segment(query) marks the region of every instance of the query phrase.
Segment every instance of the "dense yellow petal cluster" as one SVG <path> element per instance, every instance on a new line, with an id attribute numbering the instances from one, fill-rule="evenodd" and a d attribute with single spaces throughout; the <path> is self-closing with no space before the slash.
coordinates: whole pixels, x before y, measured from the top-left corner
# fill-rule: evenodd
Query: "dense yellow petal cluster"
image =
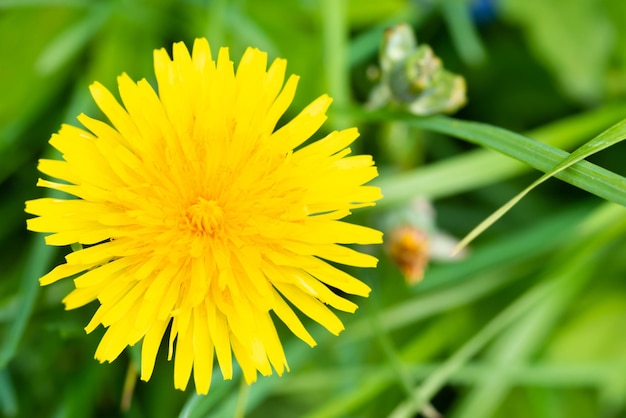
<path id="1" fill-rule="evenodd" d="M 50 233 L 46 238 L 47 245 L 83 244 L 83 248 L 68 254 L 65 262 L 40 279 L 42 286 L 74 275 L 75 289 L 62 301 L 69 310 L 97 300 L 100 306 L 85 330 L 91 333 L 99 324 L 107 328 L 94 357 L 101 361 L 113 361 L 126 347 L 142 340 L 141 379 L 150 379 L 159 345 L 169 326 L 169 358 L 174 357 L 175 388 L 185 389 L 192 371 L 198 393 L 208 393 L 215 357 L 225 379 L 233 377 L 232 356 L 237 360 L 248 384 L 256 380 L 257 375 L 282 374 L 288 364 L 271 317 L 270 310 L 298 337 L 313 347 L 316 343 L 293 311 L 292 305 L 336 335 L 344 326 L 327 306 L 352 313 L 357 305 L 333 292 L 328 286 L 353 295 L 368 296 L 369 286 L 324 261 L 363 267 L 375 267 L 377 259 L 338 244 L 380 244 L 383 235 L 376 230 L 340 221 L 355 208 L 372 205 L 382 196 L 378 188 L 364 185 L 378 174 L 370 155 L 350 156 L 350 145 L 358 136 L 356 128 L 333 132 L 319 141 L 303 145 L 323 124 L 331 98 L 322 95 L 279 129 L 275 127 L 294 97 L 298 78 L 292 75 L 285 81 L 286 60 L 277 59 L 267 68 L 267 54 L 250 47 L 244 54 L 236 70 L 224 47 L 214 61 L 207 40 L 197 39 L 191 55 L 182 43 L 174 44 L 172 60 L 163 48 L 154 54 L 158 94 L 145 79 L 135 83 L 124 73 L 118 80 L 121 103 L 99 82 L 91 86 L 92 96 L 111 124 L 82 115 L 77 118 L 86 129 L 65 125 L 49 142 L 62 153 L 63 160 L 40 160 L 39 171 L 60 182 L 40 179 L 37 185 L 66 192 L 76 198 L 66 199 L 43 198 L 27 202 L 25 211 L 37 216 L 27 222 L 29 230 Z"/>

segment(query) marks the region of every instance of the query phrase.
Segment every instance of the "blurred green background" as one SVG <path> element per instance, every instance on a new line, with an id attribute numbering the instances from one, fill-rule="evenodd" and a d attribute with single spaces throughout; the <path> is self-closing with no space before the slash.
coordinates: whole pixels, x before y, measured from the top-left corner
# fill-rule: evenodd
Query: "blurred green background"
<path id="1" fill-rule="evenodd" d="M 161 350 L 153 379 L 133 385 L 137 348 L 129 349 L 112 364 L 100 365 L 92 358 L 102 330 L 86 336 L 83 330 L 96 306 L 65 312 L 60 301 L 73 285 L 70 280 L 39 289 L 37 280 L 70 250 L 44 247 L 42 236 L 25 231 L 24 201 L 44 194 L 35 187 L 37 158 L 51 154 L 47 141 L 63 122 L 75 124 L 78 113 L 100 116 L 88 94 L 88 85 L 96 79 L 115 92 L 116 78 L 121 72 L 153 82 L 152 51 L 182 40 L 190 46 L 195 37 L 207 37 L 213 48 L 228 46 L 235 62 L 247 46 L 255 46 L 275 57 L 288 58 L 288 71 L 302 76 L 289 117 L 323 92 L 335 97 L 326 130 L 356 125 L 362 133 L 358 151 L 373 154 L 381 173 L 378 181 L 389 199 L 352 217 L 354 221 L 382 228 L 389 238 L 417 196 L 431 199 L 437 214 L 437 228 L 459 238 L 539 176 L 539 172 L 506 156 L 394 119 L 393 115 L 371 118 L 362 109 L 375 82 L 372 78 L 384 29 L 404 21 L 412 26 L 420 43 L 429 43 L 450 70 L 466 77 L 469 101 L 456 118 L 488 123 L 571 151 L 626 116 L 626 2 L 622 0 L 299 0 L 293 1 L 157 0 L 0 0 L 0 236 L 2 276 L 0 283 L 0 415 L 8 417 L 338 417 L 392 417 L 437 416 L 435 410 L 448 417 L 625 417 L 626 413 L 626 212 L 620 207 L 553 178 L 532 193 L 474 243 L 463 260 L 430 263 L 422 282 L 410 287 L 384 248 L 371 248 L 381 260 L 377 270 L 352 272 L 373 287 L 371 298 L 355 300 L 361 306 L 355 315 L 339 314 L 347 329 L 337 338 L 310 323 L 319 345 L 312 350 L 279 326 L 292 372 L 262 379 L 248 388 L 237 379 L 223 382 L 217 370 L 208 397 L 173 390 L 173 367 Z M 624 145 L 619 143 L 589 160 L 619 175 L 624 174 Z"/>

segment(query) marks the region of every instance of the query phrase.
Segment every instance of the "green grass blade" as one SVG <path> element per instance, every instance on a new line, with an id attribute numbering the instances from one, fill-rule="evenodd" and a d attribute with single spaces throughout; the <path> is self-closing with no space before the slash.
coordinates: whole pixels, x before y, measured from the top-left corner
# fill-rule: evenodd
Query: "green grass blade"
<path id="1" fill-rule="evenodd" d="M 34 236 L 33 243 L 26 260 L 26 268 L 21 278 L 20 299 L 21 302 L 5 338 L 4 338 L 0 347 L 0 369 L 4 368 L 9 361 L 13 358 L 26 326 L 34 308 L 35 303 L 39 290 L 39 285 L 38 278 L 44 275 L 55 253 L 55 249 L 47 246 L 41 236 Z"/>
<path id="2" fill-rule="evenodd" d="M 35 65 L 39 73 L 43 75 L 47 75 L 53 73 L 69 62 L 73 58 L 82 50 L 106 21 L 110 15 L 112 10 L 110 6 L 104 3 L 94 5 L 89 13 L 82 19 L 62 32 L 55 38 L 51 41 L 41 54 Z"/>
<path id="3" fill-rule="evenodd" d="M 478 145 L 492 149 L 529 165 L 542 171 L 547 172 L 555 168 L 569 155 L 567 152 L 524 136 L 504 129 L 481 123 L 464 121 L 446 117 L 418 118 L 412 117 L 407 122 L 426 129 L 456 137 Z M 566 170 L 555 173 L 556 177 L 607 200 L 626 206 L 626 178 L 596 165 L 585 161 L 579 161 Z"/>
<path id="4" fill-rule="evenodd" d="M 567 282 L 560 286 L 559 290 L 554 292 L 552 296 L 536 306 L 521 320 L 515 324 L 494 343 L 486 355 L 486 362 L 493 367 L 483 375 L 478 376 L 467 397 L 459 405 L 459 416 L 491 416 L 496 409 L 501 405 L 506 396 L 518 382 L 509 378 L 506 373 L 507 366 L 513 364 L 525 364 L 531 361 L 531 356 L 537 352 L 551 331 L 556 327 L 572 301 L 594 275 L 598 266 L 598 260 L 590 260 L 578 251 L 566 251 L 572 260 L 585 259 L 583 263 L 578 262 L 566 264 L 559 263 L 562 267 L 556 272 L 551 273 L 572 277 Z"/>
<path id="5" fill-rule="evenodd" d="M 503 311 L 456 352 L 451 356 L 437 369 L 431 374 L 417 390 L 413 398 L 399 405 L 392 412 L 388 417 L 393 418 L 409 417 L 413 416 L 415 412 L 424 406 L 443 386 L 451 374 L 464 365 L 494 337 L 527 312 L 535 305 L 552 293 L 558 283 L 550 282 L 541 285 L 531 290 Z"/>
<path id="6" fill-rule="evenodd" d="M 456 51 L 467 64 L 474 65 L 481 64 L 485 59 L 485 52 L 475 27 L 472 21 L 469 2 L 462 0 L 441 0 L 441 4 L 442 12 L 448 26 Z"/>
<path id="7" fill-rule="evenodd" d="M 349 68 L 347 64 L 349 28 L 346 15 L 348 6 L 346 0 L 322 0 L 320 4 L 321 24 L 323 40 L 324 58 L 324 64 L 322 68 L 327 82 L 327 91 L 337 106 L 348 106 L 351 100 L 349 74 Z M 329 120 L 331 126 L 335 129 L 342 129 L 353 124 L 348 114 L 331 114 Z"/>
<path id="8" fill-rule="evenodd" d="M 453 195 L 497 182 L 517 175 L 531 168 L 547 171 L 555 167 L 568 154 L 560 149 L 572 149 L 584 140 L 621 119 L 626 112 L 626 104 L 620 103 L 571 116 L 521 135 L 501 129 L 512 144 L 498 143 L 498 136 L 493 137 L 493 132 L 480 133 L 481 127 L 494 128 L 489 125 L 444 118 L 434 121 L 430 118 L 418 118 L 404 114 L 385 112 L 372 113 L 350 108 L 350 113 L 361 121 L 402 120 L 425 129 L 463 139 L 490 149 L 479 149 L 446 159 L 412 171 L 381 176 L 375 183 L 382 189 L 385 198 L 377 204 L 378 208 L 406 201 L 418 195 L 433 199 Z M 584 161 L 559 174 L 555 177 L 584 189 L 590 183 L 595 183 L 588 177 L 596 175 L 604 177 L 609 181 L 626 183 L 622 177 Z M 619 196 L 619 191 L 611 190 L 610 194 Z M 525 155 L 525 149 L 530 150 L 531 155 Z M 584 172 L 584 177 L 577 175 L 580 171 Z M 463 129 L 470 125 L 472 129 Z M 621 201 L 626 200 L 623 195 Z"/>
<path id="9" fill-rule="evenodd" d="M 89 0 L 0 0 L 0 10 L 7 9 L 29 7 L 87 7 L 91 4 Z"/>
<path id="10" fill-rule="evenodd" d="M 17 415 L 18 409 L 16 396 L 15 389 L 11 380 L 9 373 L 7 369 L 2 369 L 4 370 L 0 370 L 0 410 L 4 416 L 8 417 Z"/>
<path id="11" fill-rule="evenodd" d="M 593 154 L 603 150 L 625 139 L 626 139 L 626 118 L 603 132 L 582 146 L 572 153 L 554 168 L 543 175 L 520 193 L 510 200 L 478 225 L 466 236 L 459 243 L 453 252 L 456 252 L 465 247 L 473 240 L 504 215 L 533 189 L 547 180 Z M 622 183 L 622 193 L 626 193 L 626 188 Z"/>
<path id="12" fill-rule="evenodd" d="M 445 197 L 488 185 L 501 181 L 530 170 L 532 167 L 519 161 L 512 159 L 501 153 L 495 153 L 489 149 L 478 149 L 428 165 L 412 172 L 383 177 L 377 183 L 384 191 L 385 198 L 377 206 L 395 203 L 413 197 L 414 192 L 407 196 L 407 191 L 419 189 L 421 194 L 431 198 Z M 620 120 L 626 112 L 626 104 L 615 104 L 574 115 L 543 126 L 526 133 L 525 136 L 565 150 L 574 148 L 584 140 L 606 127 Z M 458 172 L 464 172 L 463 176 L 459 177 Z M 456 181 L 449 181 L 452 177 Z"/>
<path id="13" fill-rule="evenodd" d="M 465 305 L 470 305 L 517 280 L 527 273 L 526 268 L 533 268 L 527 261 L 561 246 L 571 238 L 571 230 L 568 226 L 580 224 L 593 209 L 586 204 L 555 213 L 548 219 L 542 220 L 516 235 L 499 238 L 496 242 L 476 249 L 472 256 L 463 262 L 433 267 L 428 273 L 428 279 L 415 291 L 420 294 L 408 300 L 386 307 L 380 312 L 378 319 L 384 332 L 396 334 L 403 328 L 407 330 L 419 328 L 423 330 L 432 328 L 433 334 L 421 330 L 409 343 L 405 343 L 399 350 L 404 368 L 411 364 L 420 364 L 427 359 L 432 359 L 446 343 L 446 339 L 441 337 L 446 323 L 451 317 L 445 314 Z M 378 396 L 398 379 L 391 368 L 386 366 L 378 372 L 372 374 L 353 391 L 340 392 L 326 399 L 325 404 L 307 414 L 307 418 L 324 418 L 348 416 L 359 408 L 365 408 L 367 403 Z M 367 317 L 350 323 L 336 347 L 348 347 L 362 345 L 376 334 Z M 429 373 L 425 372 L 414 376 L 421 382 Z M 451 328 L 458 328 L 457 320 L 451 319 Z M 444 283 L 447 285 L 442 289 L 432 289 Z M 425 355 L 423 349 L 431 354 Z"/>
<path id="14" fill-rule="evenodd" d="M 392 412 L 389 417 L 394 418 L 410 417 L 427 403 L 443 386 L 452 374 L 463 366 L 495 337 L 511 326 L 514 322 L 528 314 L 547 297 L 553 294 L 564 286 L 569 285 L 573 276 L 566 274 L 558 274 L 549 281 L 545 281 L 537 285 L 516 300 L 493 319 L 457 351 L 445 361 L 430 375 L 426 378 L 422 385 L 416 388 L 414 397 L 398 405 Z M 595 235 L 592 240 L 582 242 L 578 252 L 582 256 L 575 260 L 578 267 L 586 264 L 598 253 L 597 249 L 611 241 L 621 234 L 626 226 L 626 221 L 622 221 L 616 228 L 607 228 L 606 225 L 613 225 L 624 218 L 624 208 L 612 205 L 600 207 L 582 224 L 578 228 L 578 233 L 587 233 L 590 226 L 603 233 Z"/>
<path id="15" fill-rule="evenodd" d="M 247 44 L 254 45 L 265 51 L 271 56 L 282 56 L 282 54 L 279 47 L 269 33 L 250 16 L 246 14 L 240 8 L 232 7 L 228 11 L 228 19 L 230 24 L 237 29 L 238 36 Z"/>

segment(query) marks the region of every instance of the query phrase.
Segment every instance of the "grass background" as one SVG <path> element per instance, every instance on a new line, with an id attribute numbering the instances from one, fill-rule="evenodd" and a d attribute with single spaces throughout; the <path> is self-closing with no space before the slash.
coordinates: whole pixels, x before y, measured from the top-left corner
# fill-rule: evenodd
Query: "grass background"
<path id="1" fill-rule="evenodd" d="M 290 116 L 325 91 L 335 98 L 326 130 L 356 125 L 362 133 L 358 151 L 373 154 L 382 174 L 377 181 L 386 197 L 377 208 L 356 214 L 353 221 L 385 228 L 386 235 L 415 196 L 432 198 L 440 228 L 459 238 L 538 177 L 566 155 L 542 143 L 571 152 L 626 116 L 626 3 L 621 0 L 387 0 L 210 1 L 102 0 L 0 0 L 0 261 L 0 415 L 10 417 L 352 417 L 393 417 L 434 416 L 429 404 L 448 417 L 626 417 L 626 213 L 622 207 L 554 178 L 530 193 L 513 210 L 471 244 L 468 258 L 455 263 L 430 263 L 423 282 L 411 288 L 382 248 L 374 249 L 381 261 L 377 270 L 353 272 L 374 289 L 369 299 L 356 300 L 360 307 L 355 315 L 340 315 L 347 329 L 337 338 L 310 324 L 319 346 L 311 350 L 279 326 L 292 372 L 262 379 L 248 388 L 237 379 L 223 382 L 217 370 L 209 396 L 173 390 L 173 367 L 161 350 L 152 380 L 133 384 L 138 347 L 126 350 L 113 364 L 100 365 L 92 357 L 103 330 L 85 336 L 83 329 L 96 305 L 65 313 L 60 301 L 72 286 L 70 280 L 40 289 L 36 281 L 70 250 L 44 247 L 42 236 L 25 231 L 24 201 L 43 195 L 36 187 L 36 160 L 50 152 L 46 139 L 64 123 L 74 123 L 78 113 L 98 114 L 86 87 L 96 79 L 113 91 L 120 72 L 153 81 L 152 50 L 183 40 L 190 46 L 194 38 L 206 36 L 213 47 L 228 45 L 235 61 L 249 44 L 288 60 L 288 71 L 302 76 Z M 429 43 L 450 70 L 466 76 L 469 104 L 454 116 L 480 125 L 443 118 L 413 118 L 393 113 L 367 114 L 361 109 L 374 83 L 366 74 L 375 65 L 384 29 L 399 22 L 411 23 L 420 42 Z M 579 165 L 563 172 L 561 178 L 616 202 L 625 197 L 624 144 L 618 143 L 588 159 L 596 165 Z"/>

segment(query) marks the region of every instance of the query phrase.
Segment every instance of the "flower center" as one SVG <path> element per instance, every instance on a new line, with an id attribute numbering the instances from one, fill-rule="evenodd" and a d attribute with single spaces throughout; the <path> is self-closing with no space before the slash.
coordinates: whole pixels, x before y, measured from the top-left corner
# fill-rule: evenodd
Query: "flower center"
<path id="1" fill-rule="evenodd" d="M 223 225 L 224 215 L 223 211 L 219 204 L 214 200 L 208 200 L 200 197 L 197 202 L 187 208 L 185 212 L 185 222 L 190 229 L 197 234 L 208 235 L 212 235 L 217 231 L 221 229 Z"/>

